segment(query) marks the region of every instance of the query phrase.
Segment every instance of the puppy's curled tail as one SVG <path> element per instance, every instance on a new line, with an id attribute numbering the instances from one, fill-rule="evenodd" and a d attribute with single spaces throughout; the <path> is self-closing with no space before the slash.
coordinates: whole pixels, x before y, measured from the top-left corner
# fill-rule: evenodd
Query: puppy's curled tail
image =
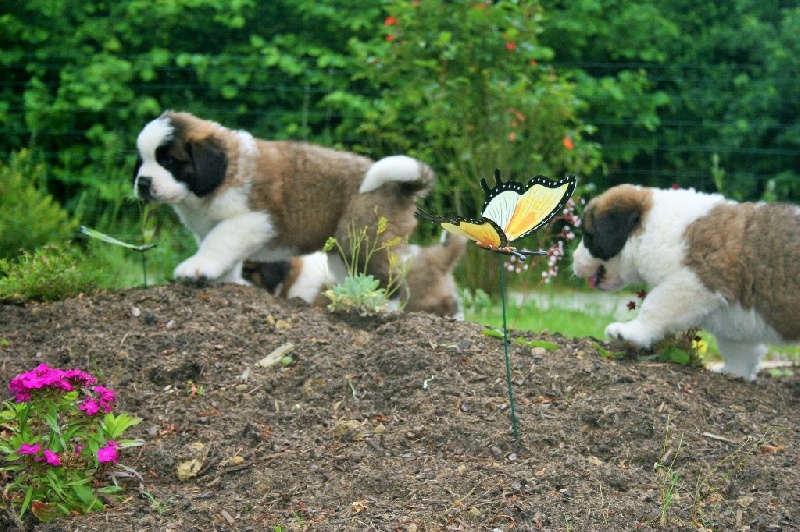
<path id="1" fill-rule="evenodd" d="M 402 155 L 396 155 L 383 158 L 374 163 L 366 173 L 358 193 L 366 193 L 376 190 L 386 183 L 394 181 L 400 183 L 404 191 L 410 194 L 427 193 L 432 186 L 435 178 L 435 173 L 428 165 L 416 159 Z"/>

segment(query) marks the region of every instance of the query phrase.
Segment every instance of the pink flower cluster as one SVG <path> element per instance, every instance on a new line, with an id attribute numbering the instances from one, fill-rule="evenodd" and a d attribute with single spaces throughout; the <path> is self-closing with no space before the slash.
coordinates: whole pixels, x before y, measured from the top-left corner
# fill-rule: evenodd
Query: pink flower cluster
<path id="1" fill-rule="evenodd" d="M 91 386 L 98 380 L 91 375 L 79 369 L 64 370 L 50 367 L 46 364 L 40 364 L 37 368 L 17 376 L 9 382 L 9 390 L 18 402 L 28 402 L 31 398 L 31 394 L 39 391 L 54 390 L 68 392 L 85 387 L 92 392 L 82 402 L 78 409 L 91 416 L 101 411 L 107 413 L 111 412 L 113 404 L 116 400 L 116 395 L 114 391 L 99 385 Z"/>
<path id="2" fill-rule="evenodd" d="M 23 443 L 15 453 L 28 456 L 33 456 L 35 461 L 41 462 L 43 461 L 50 465 L 55 466 L 61 465 L 61 459 L 57 453 L 51 450 L 44 450 L 42 455 L 38 456 L 41 448 L 39 444 L 33 444 Z M 122 447 L 118 442 L 111 440 L 107 440 L 107 445 L 100 448 L 97 452 L 97 460 L 101 463 L 117 463 L 119 457 L 118 450 Z M 76 453 L 79 454 L 83 447 L 82 445 L 80 449 L 76 449 Z"/>
<path id="3" fill-rule="evenodd" d="M 121 447 L 121 445 L 115 441 L 111 440 L 107 440 L 107 446 L 102 447 L 98 450 L 97 455 L 98 462 L 103 463 L 117 463 L 118 459 L 118 451 Z"/>
<path id="4" fill-rule="evenodd" d="M 43 456 L 38 456 L 34 459 L 37 461 L 44 461 L 48 464 L 54 466 L 58 466 L 61 464 L 61 460 L 56 452 L 49 450 L 44 450 Z M 18 454 L 31 456 L 39 454 L 40 446 L 38 443 L 32 445 L 24 442 L 17 451 Z"/>
<path id="5" fill-rule="evenodd" d="M 45 364 L 40 364 L 36 369 L 20 374 L 12 379 L 9 385 L 9 390 L 18 402 L 25 402 L 30 400 L 32 392 L 44 389 L 51 389 L 65 391 L 71 391 L 84 386 L 88 386 L 96 382 L 96 378 L 78 369 L 63 370 L 58 368 L 52 368 Z"/>

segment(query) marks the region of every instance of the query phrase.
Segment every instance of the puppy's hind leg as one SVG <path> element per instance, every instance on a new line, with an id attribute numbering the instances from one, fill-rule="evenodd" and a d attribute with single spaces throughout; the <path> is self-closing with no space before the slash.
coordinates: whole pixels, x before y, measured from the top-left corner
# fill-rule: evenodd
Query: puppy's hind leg
<path id="1" fill-rule="evenodd" d="M 605 330 L 607 337 L 622 339 L 642 347 L 648 347 L 668 334 L 687 330 L 700 324 L 706 316 L 725 301 L 708 291 L 692 273 L 681 272 L 659 283 L 644 299 L 638 315 L 635 319 L 628 322 L 613 322 Z"/>
<path id="2" fill-rule="evenodd" d="M 746 342 L 732 340 L 717 336 L 717 344 L 724 361 L 724 366 L 718 371 L 743 378 L 749 381 L 754 380 L 757 376 L 759 365 L 762 359 L 767 352 L 767 347 L 760 343 Z"/>

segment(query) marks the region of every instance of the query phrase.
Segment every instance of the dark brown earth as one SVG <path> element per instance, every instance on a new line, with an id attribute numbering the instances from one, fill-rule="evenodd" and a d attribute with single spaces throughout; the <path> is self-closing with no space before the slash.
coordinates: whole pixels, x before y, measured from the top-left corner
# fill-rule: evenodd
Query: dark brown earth
<path id="1" fill-rule="evenodd" d="M 231 286 L 201 288 L 171 285 L 26 306 L 0 306 L 2 383 L 42 362 L 64 368 L 79 366 L 119 393 L 119 410 L 144 418 L 128 435 L 145 439 L 144 447 L 127 450 L 120 461 L 140 472 L 144 481 L 128 487 L 128 498 L 98 513 L 25 526 L 38 531 L 343 530 L 611 530 L 634 529 L 794 530 L 800 528 L 799 379 L 761 377 L 753 384 L 703 370 L 642 360 L 601 358 L 594 339 L 571 340 L 557 335 L 513 331 L 511 357 L 519 438 L 515 442 L 510 417 L 502 340 L 483 334 L 483 326 L 420 314 L 395 314 L 369 318 L 335 314 L 274 298 L 254 288 Z M 262 369 L 255 363 L 290 342 L 293 364 Z M 176 472 L 180 463 L 194 458 L 202 463 L 197 477 L 179 481 Z M 519 343 L 517 338 L 546 340 L 558 346 L 548 350 Z M 0 528 L 15 529 L 13 521 L 5 517 Z"/>

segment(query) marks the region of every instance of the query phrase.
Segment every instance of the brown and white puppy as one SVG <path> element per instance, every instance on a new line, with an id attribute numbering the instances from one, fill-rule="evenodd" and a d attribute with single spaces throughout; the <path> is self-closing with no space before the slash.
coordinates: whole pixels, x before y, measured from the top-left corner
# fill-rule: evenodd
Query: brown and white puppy
<path id="1" fill-rule="evenodd" d="M 466 250 L 466 238 L 450 236 L 443 243 L 426 246 L 411 245 L 401 260 L 411 261 L 403 285 L 398 291 L 398 299 L 392 309 L 402 306 L 405 311 L 426 312 L 442 316 L 461 317 L 456 285 L 452 272 Z M 329 287 L 343 281 L 347 273 L 340 256 L 334 253 L 317 252 L 312 254 L 294 257 L 288 260 L 273 262 L 261 262 L 245 261 L 242 274 L 246 280 L 280 297 L 287 298 L 297 297 L 315 306 L 325 306 L 331 301 L 322 294 Z"/>
<path id="2" fill-rule="evenodd" d="M 737 203 L 720 196 L 679 189 L 664 190 L 622 185 L 611 189 L 591 201 L 586 207 L 583 218 L 583 239 L 574 253 L 574 272 L 588 280 L 591 286 L 605 290 L 616 290 L 628 284 L 645 283 L 651 288 L 634 321 L 610 323 L 605 334 L 645 347 L 671 333 L 698 326 L 715 335 L 724 363 L 722 371 L 751 380 L 757 375 L 759 363 L 766 352 L 765 342 L 788 343 L 800 340 L 800 207 L 786 204 Z"/>
<path id="3" fill-rule="evenodd" d="M 143 128 L 136 141 L 139 157 L 134 173 L 134 192 L 140 200 L 170 203 L 181 220 L 195 235 L 199 247 L 197 253 L 177 266 L 174 276 L 179 279 L 241 282 L 241 265 L 244 260 L 275 261 L 322 249 L 328 237 L 334 236 L 346 246 L 350 224 L 369 220 L 374 223 L 377 214 L 388 218 L 388 228 L 380 236 L 381 241 L 407 237 L 415 226 L 414 208 L 416 201 L 430 189 L 435 175 L 427 165 L 409 157 L 393 156 L 375 162 L 363 156 L 299 142 L 260 140 L 243 131 L 235 131 L 187 113 L 166 112 Z M 385 283 L 389 269 L 388 256 L 382 255 L 370 260 L 370 272 Z"/>

